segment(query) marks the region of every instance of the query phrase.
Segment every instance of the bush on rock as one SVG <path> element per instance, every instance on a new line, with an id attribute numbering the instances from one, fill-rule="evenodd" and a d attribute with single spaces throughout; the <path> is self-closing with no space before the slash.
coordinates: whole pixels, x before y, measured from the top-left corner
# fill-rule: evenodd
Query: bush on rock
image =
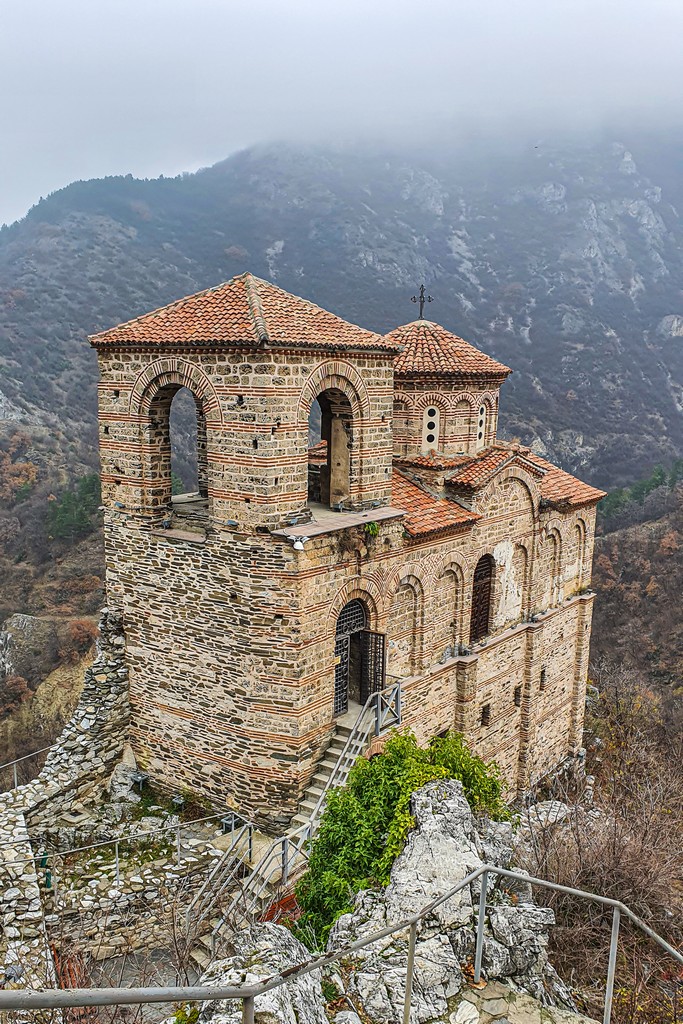
<path id="1" fill-rule="evenodd" d="M 460 780 L 471 809 L 497 820 L 509 818 L 509 812 L 503 800 L 503 782 L 496 764 L 487 764 L 471 752 L 461 735 L 454 733 L 432 739 L 426 748 L 419 747 L 413 733 L 406 731 L 391 735 L 382 752 L 369 760 L 360 757 L 352 768 L 345 787 L 330 791 L 317 835 L 312 844 L 308 870 L 296 887 L 297 900 L 303 912 L 297 926 L 297 934 L 310 945 L 323 947 L 333 923 L 340 915 L 350 911 L 354 895 L 365 888 L 388 885 L 392 865 L 414 823 L 410 804 L 412 794 L 429 782 L 447 778 Z"/>

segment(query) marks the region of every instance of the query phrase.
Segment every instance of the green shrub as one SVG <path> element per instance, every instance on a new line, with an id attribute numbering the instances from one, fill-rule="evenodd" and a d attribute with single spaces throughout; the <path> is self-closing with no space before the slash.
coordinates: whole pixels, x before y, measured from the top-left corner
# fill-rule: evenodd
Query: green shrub
<path id="1" fill-rule="evenodd" d="M 362 889 L 388 884 L 392 864 L 402 849 L 408 832 L 415 825 L 409 806 L 412 794 L 428 782 L 444 778 L 461 780 L 468 801 L 473 809 L 499 820 L 510 816 L 503 799 L 503 783 L 496 765 L 487 764 L 471 753 L 461 735 L 454 733 L 432 739 L 427 748 L 420 748 L 413 734 L 407 731 L 392 734 L 382 753 L 369 760 L 360 757 L 351 769 L 346 786 L 330 791 L 317 835 L 311 846 L 309 868 L 296 887 L 296 896 L 303 913 L 296 927 L 298 937 L 310 943 L 312 935 L 321 948 L 335 919 L 350 909 L 354 895 Z"/>

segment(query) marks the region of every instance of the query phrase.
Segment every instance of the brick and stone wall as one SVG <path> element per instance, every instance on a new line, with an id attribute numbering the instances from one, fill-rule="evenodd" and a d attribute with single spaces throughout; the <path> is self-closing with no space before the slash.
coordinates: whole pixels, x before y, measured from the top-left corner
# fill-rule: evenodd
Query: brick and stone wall
<path id="1" fill-rule="evenodd" d="M 155 352 L 102 350 L 101 354 L 100 417 L 108 597 L 125 622 L 126 662 L 130 674 L 131 740 L 137 759 L 158 785 L 177 791 L 186 787 L 279 829 L 293 813 L 334 731 L 335 626 L 341 608 L 355 597 L 365 602 L 369 628 L 387 636 L 387 676 L 404 680 L 406 721 L 424 738 L 450 727 L 462 729 L 477 751 L 499 760 L 512 790 L 523 788 L 580 745 L 591 597 L 583 593 L 590 580 L 594 508 L 559 514 L 541 503 L 541 470 L 517 461 L 503 469 L 471 499 L 480 520 L 455 532 L 409 536 L 400 517 L 381 519 L 376 537 L 342 523 L 308 539 L 300 552 L 276 529 L 307 518 L 308 415 L 313 398 L 326 393 L 332 426 L 347 445 L 349 504 L 353 506 L 386 505 L 391 501 L 392 409 L 397 398 L 398 447 L 422 443 L 423 413 L 432 403 L 440 409 L 439 450 L 472 451 L 495 440 L 499 388 L 456 381 L 436 392 L 433 383 L 403 382 L 394 390 L 390 357 L 375 351 L 329 358 L 329 354 L 260 348 L 252 351 Z M 206 502 L 181 516 L 170 496 L 169 396 L 183 385 L 193 390 L 201 421 L 200 472 L 206 479 Z M 477 561 L 486 553 L 494 558 L 490 637 L 469 650 L 472 579 Z M 482 439 L 478 437 L 480 408 L 487 407 Z"/>

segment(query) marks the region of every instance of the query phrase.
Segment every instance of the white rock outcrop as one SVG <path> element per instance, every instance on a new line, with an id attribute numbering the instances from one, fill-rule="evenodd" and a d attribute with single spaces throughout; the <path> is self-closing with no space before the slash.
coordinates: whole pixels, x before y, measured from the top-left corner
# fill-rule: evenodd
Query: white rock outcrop
<path id="1" fill-rule="evenodd" d="M 470 988 L 480 884 L 476 881 L 437 908 L 418 925 L 410 1024 L 479 1024 L 496 1020 L 513 1024 L 586 1021 L 575 1013 L 571 995 L 547 959 L 548 928 L 554 921 L 552 910 L 535 905 L 529 884 L 490 878 L 482 963 L 488 983 L 482 990 Z M 445 893 L 484 862 L 509 868 L 513 854 L 513 826 L 474 819 L 459 782 L 444 780 L 428 784 L 413 796 L 412 807 L 417 825 L 394 863 L 388 888 L 358 893 L 353 911 L 339 918 L 329 935 L 328 952 L 337 951 L 411 915 Z M 408 929 L 342 956 L 342 965 L 332 965 L 332 981 L 345 1007 L 334 1014 L 334 1024 L 360 1024 L 360 1020 L 384 1024 L 398 1024 L 402 1021 L 408 957 Z M 310 959 L 312 954 L 285 929 L 275 924 L 262 924 L 234 936 L 235 956 L 216 962 L 201 979 L 201 985 L 237 985 L 255 983 Z M 315 971 L 255 999 L 257 1024 L 323 1024 L 327 1019 L 319 971 Z M 239 1005 L 214 1002 L 202 1006 L 197 1024 L 239 1024 Z"/>

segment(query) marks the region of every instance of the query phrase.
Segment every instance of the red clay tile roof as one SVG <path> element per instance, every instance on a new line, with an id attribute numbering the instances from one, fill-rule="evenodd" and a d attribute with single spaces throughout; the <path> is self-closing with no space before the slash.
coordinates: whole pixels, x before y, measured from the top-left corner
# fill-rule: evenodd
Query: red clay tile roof
<path id="1" fill-rule="evenodd" d="M 483 486 L 507 464 L 520 457 L 528 462 L 525 455 L 518 447 L 498 443 L 493 446 L 483 449 L 469 458 L 468 464 L 464 465 L 455 472 L 449 474 L 447 481 L 450 485 L 459 486 L 471 491 L 476 490 Z M 536 466 L 531 467 L 527 466 L 537 476 L 543 475 Z"/>
<path id="2" fill-rule="evenodd" d="M 387 335 L 385 339 L 403 347 L 393 365 L 396 377 L 417 377 L 421 376 L 442 377 L 464 376 L 505 378 L 512 371 L 506 366 L 489 357 L 461 338 L 449 332 L 438 324 L 423 319 L 399 327 Z"/>
<path id="3" fill-rule="evenodd" d="M 526 458 L 542 469 L 546 471 L 541 484 L 541 495 L 542 501 L 559 509 L 570 508 L 576 508 L 596 503 L 604 497 L 607 493 L 583 482 L 531 452 L 527 452 Z"/>
<path id="4" fill-rule="evenodd" d="M 474 456 L 466 456 L 467 462 L 448 475 L 446 482 L 449 486 L 474 491 L 482 487 L 508 463 L 520 458 L 533 474 L 541 477 L 540 486 L 542 502 L 560 509 L 573 508 L 595 503 L 604 497 L 605 493 L 581 481 L 532 452 L 529 448 L 520 445 L 497 442 L 494 446 L 482 450 Z"/>
<path id="5" fill-rule="evenodd" d="M 394 469 L 392 477 L 392 506 L 406 511 L 407 515 L 404 521 L 404 528 L 411 537 L 417 537 L 471 525 L 481 518 L 477 513 L 466 510 L 456 503 L 432 496 L 416 484 L 407 479 L 400 471 Z"/>
<path id="6" fill-rule="evenodd" d="M 325 464 L 327 461 L 327 440 L 322 440 L 308 449 L 308 463 L 314 465 Z"/>
<path id="7" fill-rule="evenodd" d="M 261 344 L 329 349 L 362 348 L 386 351 L 397 351 L 398 343 L 351 324 L 306 300 L 292 295 L 272 284 L 245 272 L 225 283 L 184 298 L 106 331 L 90 336 L 92 346 L 113 346 L 244 345 L 255 347 Z"/>

